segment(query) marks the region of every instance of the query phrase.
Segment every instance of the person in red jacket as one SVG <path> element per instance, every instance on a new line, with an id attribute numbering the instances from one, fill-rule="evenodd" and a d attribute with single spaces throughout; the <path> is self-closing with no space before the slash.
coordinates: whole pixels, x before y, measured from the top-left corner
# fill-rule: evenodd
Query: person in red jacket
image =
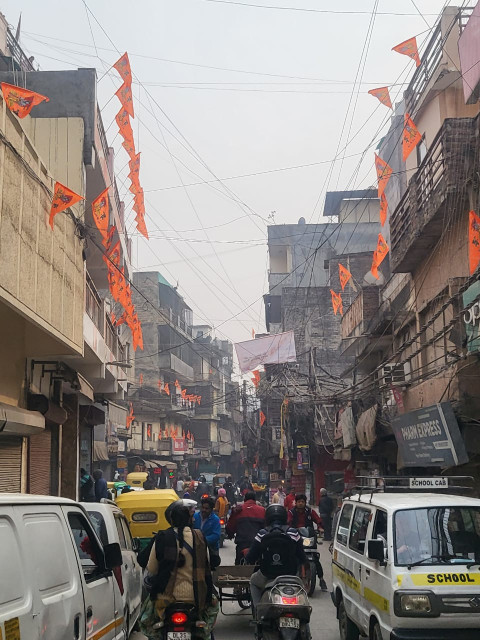
<path id="1" fill-rule="evenodd" d="M 287 511 L 287 513 L 294 507 L 295 503 L 295 492 L 292 486 L 288 489 L 288 493 L 285 499 L 284 505 Z"/>
<path id="2" fill-rule="evenodd" d="M 264 527 L 265 521 L 265 508 L 256 503 L 254 492 L 248 491 L 245 495 L 244 502 L 233 509 L 226 526 L 226 532 L 228 537 L 232 539 L 235 535 L 236 553 L 235 564 L 239 565 L 245 554 L 243 553 L 249 549 L 254 540 L 257 533 Z"/>

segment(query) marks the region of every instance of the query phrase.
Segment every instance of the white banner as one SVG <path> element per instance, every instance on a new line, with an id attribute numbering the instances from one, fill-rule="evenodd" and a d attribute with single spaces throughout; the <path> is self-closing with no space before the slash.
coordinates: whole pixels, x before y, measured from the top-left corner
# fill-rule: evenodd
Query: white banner
<path id="1" fill-rule="evenodd" d="M 264 337 L 235 344 L 236 351 L 239 362 L 241 373 L 253 370 L 259 365 L 270 364 L 277 364 L 289 362 L 296 362 L 296 356 L 294 334 L 293 330 Z"/>

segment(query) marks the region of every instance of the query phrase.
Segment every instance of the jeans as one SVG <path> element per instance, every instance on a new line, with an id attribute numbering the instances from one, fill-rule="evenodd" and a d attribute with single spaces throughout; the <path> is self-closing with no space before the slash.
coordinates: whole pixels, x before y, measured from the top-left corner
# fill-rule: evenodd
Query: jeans
<path id="1" fill-rule="evenodd" d="M 324 514 L 326 513 L 320 514 L 320 518 L 321 517 L 324 530 L 324 540 L 327 541 L 331 540 L 332 534 L 332 518 L 331 514 Z"/>
<path id="2" fill-rule="evenodd" d="M 260 601 L 260 600 L 265 587 L 272 579 L 267 577 L 259 570 L 252 574 L 250 581 L 250 588 L 253 605 L 255 609 Z"/>

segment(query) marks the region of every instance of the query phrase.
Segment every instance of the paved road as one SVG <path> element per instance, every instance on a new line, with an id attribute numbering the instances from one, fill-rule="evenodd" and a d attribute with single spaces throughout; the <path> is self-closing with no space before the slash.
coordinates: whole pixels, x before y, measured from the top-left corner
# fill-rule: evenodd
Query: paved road
<path id="1" fill-rule="evenodd" d="M 311 626 L 313 640 L 339 640 L 338 623 L 336 619 L 336 612 L 331 600 L 330 593 L 322 592 L 317 589 L 310 600 L 313 608 Z M 219 614 L 215 630 L 215 640 L 245 640 L 254 638 L 253 627 L 249 625 L 251 615 L 234 615 L 230 616 Z M 328 587 L 331 588 L 331 567 L 330 563 L 331 557 L 326 543 L 320 546 L 321 559 Z M 234 564 L 234 545 L 232 541 L 226 541 L 224 548 L 221 551 L 222 565 Z M 228 613 L 239 613 L 239 607 L 229 602 L 225 607 Z M 131 635 L 131 640 L 144 640 L 145 636 L 140 633 Z"/>

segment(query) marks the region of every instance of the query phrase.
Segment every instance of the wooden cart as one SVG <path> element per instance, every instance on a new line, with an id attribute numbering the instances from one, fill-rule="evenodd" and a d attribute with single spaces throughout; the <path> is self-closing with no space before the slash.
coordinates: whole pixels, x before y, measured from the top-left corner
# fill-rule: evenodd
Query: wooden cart
<path id="1" fill-rule="evenodd" d="M 223 610 L 223 602 L 237 602 L 241 609 L 246 612 L 243 615 L 250 615 L 250 611 L 245 611 L 251 608 L 251 599 L 249 581 L 254 569 L 253 565 L 244 565 L 224 566 L 220 565 L 213 574 L 214 583 L 217 588 L 219 595 L 220 609 L 223 615 L 241 615 L 241 613 L 228 613 Z"/>

